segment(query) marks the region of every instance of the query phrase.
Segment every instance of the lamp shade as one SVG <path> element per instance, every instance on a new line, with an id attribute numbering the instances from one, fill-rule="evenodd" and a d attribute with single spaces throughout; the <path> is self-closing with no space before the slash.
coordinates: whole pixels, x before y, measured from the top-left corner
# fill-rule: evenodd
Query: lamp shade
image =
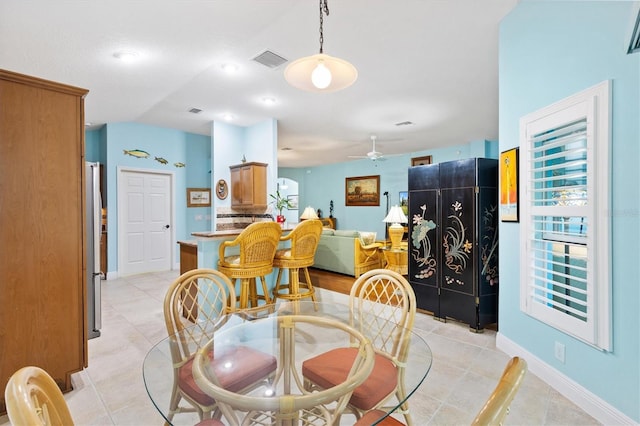
<path id="1" fill-rule="evenodd" d="M 311 206 L 307 206 L 300 217 L 300 219 L 304 220 L 313 219 L 318 219 L 318 217 L 315 211 Z"/>
<path id="2" fill-rule="evenodd" d="M 387 216 L 383 220 L 383 222 L 390 223 L 398 224 L 403 223 L 407 223 L 408 220 L 407 217 L 399 206 L 395 204 L 390 210 Z"/>
<path id="3" fill-rule="evenodd" d="M 292 86 L 302 90 L 313 92 L 334 92 L 350 86 L 357 80 L 358 73 L 355 67 L 350 63 L 342 59 L 320 53 L 314 55 L 301 58 L 294 61 L 287 66 L 284 72 L 284 76 L 287 82 Z"/>

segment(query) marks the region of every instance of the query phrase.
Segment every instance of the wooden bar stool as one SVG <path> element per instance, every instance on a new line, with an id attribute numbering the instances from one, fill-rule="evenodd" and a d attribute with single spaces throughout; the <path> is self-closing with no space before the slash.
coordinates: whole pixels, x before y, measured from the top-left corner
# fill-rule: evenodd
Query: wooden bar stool
<path id="1" fill-rule="evenodd" d="M 240 309 L 258 306 L 258 300 L 263 300 L 268 304 L 272 303 L 267 286 L 265 277 L 273 271 L 273 261 L 282 231 L 281 226 L 274 222 L 256 222 L 247 227 L 232 241 L 223 241 L 219 247 L 219 253 L 218 270 L 226 275 L 234 282 L 241 281 L 238 299 Z M 225 256 L 225 248 L 239 246 L 240 251 L 238 255 Z M 262 283 L 263 295 L 258 295 L 256 281 L 259 277 Z"/>
<path id="2" fill-rule="evenodd" d="M 273 262 L 273 266 L 279 269 L 274 290 L 274 299 L 280 298 L 288 300 L 299 300 L 303 298 L 310 298 L 315 302 L 315 293 L 307 267 L 314 265 L 314 258 L 322 230 L 323 226 L 321 220 L 304 220 L 297 225 L 289 234 L 280 238 L 281 241 L 291 241 L 291 248 L 278 250 L 275 255 Z M 288 269 L 289 273 L 289 282 L 283 284 L 281 281 L 284 269 Z M 300 282 L 299 277 L 299 273 L 301 269 L 304 271 L 306 282 Z"/>

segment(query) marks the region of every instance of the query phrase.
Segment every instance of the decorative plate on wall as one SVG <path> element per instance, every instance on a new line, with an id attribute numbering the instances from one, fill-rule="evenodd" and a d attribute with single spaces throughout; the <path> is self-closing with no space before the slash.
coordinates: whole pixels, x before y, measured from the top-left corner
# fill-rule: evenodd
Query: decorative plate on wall
<path id="1" fill-rule="evenodd" d="M 226 199 L 228 195 L 228 186 L 227 182 L 223 179 L 221 179 L 217 182 L 216 186 L 215 191 L 217 197 L 222 200 Z"/>

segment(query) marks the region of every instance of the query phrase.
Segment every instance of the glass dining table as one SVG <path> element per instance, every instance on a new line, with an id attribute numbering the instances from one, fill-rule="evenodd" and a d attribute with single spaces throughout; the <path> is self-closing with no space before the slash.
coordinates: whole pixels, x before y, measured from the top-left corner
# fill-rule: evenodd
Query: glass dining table
<path id="1" fill-rule="evenodd" d="M 353 315 L 346 304 L 304 301 L 289 301 L 253 310 L 236 312 L 220 318 L 213 324 L 202 325 L 197 322 L 184 330 L 192 336 L 201 333 L 199 347 L 193 349 L 193 375 L 196 385 L 217 402 L 223 424 L 234 425 L 288 425 L 353 424 L 356 418 L 344 410 L 353 389 L 365 380 L 373 368 L 374 349 L 372 344 L 373 336 L 367 336 L 367 330 L 355 325 L 378 320 L 374 314 L 360 313 Z M 174 387 L 174 366 L 181 362 L 172 358 L 172 347 L 183 341 L 183 336 L 167 336 L 150 349 L 143 362 L 143 378 L 148 395 L 156 408 L 169 425 L 192 425 L 200 421 L 196 413 L 177 413 L 172 418 L 169 414 L 170 401 Z M 216 376 L 222 368 L 231 367 L 234 361 L 232 355 L 219 366 L 223 353 L 231 353 L 241 346 L 274 357 L 278 367 L 261 386 L 254 386 L 250 391 L 234 392 L 224 388 Z M 345 382 L 326 391 L 309 391 L 301 372 L 304 361 L 334 348 L 359 347 L 358 358 Z M 432 361 L 431 350 L 423 338 L 411 330 L 404 330 L 399 334 L 409 341 L 404 359 L 396 363 L 405 370 L 400 380 L 405 384 L 401 402 L 393 395 L 385 404 L 385 412 L 391 413 L 397 410 L 420 386 L 428 374 Z M 213 369 L 213 359 L 219 362 Z"/>

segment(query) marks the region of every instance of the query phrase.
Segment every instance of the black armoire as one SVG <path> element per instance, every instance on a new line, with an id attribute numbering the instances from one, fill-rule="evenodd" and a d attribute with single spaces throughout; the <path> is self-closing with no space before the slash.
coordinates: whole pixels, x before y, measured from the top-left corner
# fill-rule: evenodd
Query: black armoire
<path id="1" fill-rule="evenodd" d="M 445 320 L 451 318 L 467 323 L 472 330 L 480 331 L 488 324 L 497 323 L 498 289 L 498 161 L 494 159 L 472 158 L 429 165 L 411 167 L 408 174 L 409 204 L 409 280 L 415 292 L 418 308 L 433 312 L 435 319 Z"/>

